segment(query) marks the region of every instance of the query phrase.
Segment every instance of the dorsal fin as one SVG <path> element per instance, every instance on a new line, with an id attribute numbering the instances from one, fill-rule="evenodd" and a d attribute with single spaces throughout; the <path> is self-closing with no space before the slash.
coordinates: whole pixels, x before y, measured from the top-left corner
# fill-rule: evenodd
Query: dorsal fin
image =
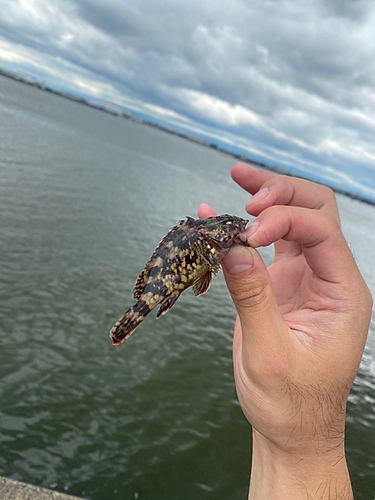
<path id="1" fill-rule="evenodd" d="M 170 229 L 167 233 L 162 239 L 154 251 L 152 255 L 146 264 L 145 267 L 137 279 L 133 289 L 133 295 L 134 299 L 139 300 L 146 284 L 148 271 L 152 268 L 155 260 L 159 255 L 160 248 L 173 233 L 177 231 L 182 229 L 182 226 L 186 226 L 190 222 L 195 221 L 195 219 L 187 216 L 186 220 L 182 220 L 178 221 L 176 225 Z"/>
<path id="2" fill-rule="evenodd" d="M 158 256 L 160 248 L 164 243 L 167 238 L 174 232 L 179 229 L 181 225 L 186 223 L 185 219 L 178 222 L 179 223 L 170 229 L 166 235 L 164 236 L 155 249 L 149 260 L 147 262 L 144 269 L 138 277 L 135 283 L 133 290 L 133 299 L 139 300 L 142 293 L 146 284 L 147 276 L 148 271 L 153 267 L 153 262 Z"/>
<path id="3" fill-rule="evenodd" d="M 133 297 L 135 300 L 139 300 L 145 286 L 145 281 L 147 270 L 147 266 L 146 266 L 141 273 L 137 279 L 134 286 L 133 291 Z"/>

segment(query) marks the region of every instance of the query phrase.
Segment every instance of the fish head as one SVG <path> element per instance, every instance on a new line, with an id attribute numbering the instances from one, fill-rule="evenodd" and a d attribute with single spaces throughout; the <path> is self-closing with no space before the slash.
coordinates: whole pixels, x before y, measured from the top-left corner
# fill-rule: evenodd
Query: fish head
<path id="1" fill-rule="evenodd" d="M 199 232 L 202 237 L 216 246 L 222 249 L 228 249 L 235 243 L 248 246 L 246 232 L 246 226 L 249 221 L 239 217 L 226 214 L 216 217 L 212 217 L 202 220 L 204 223 L 200 229 Z"/>

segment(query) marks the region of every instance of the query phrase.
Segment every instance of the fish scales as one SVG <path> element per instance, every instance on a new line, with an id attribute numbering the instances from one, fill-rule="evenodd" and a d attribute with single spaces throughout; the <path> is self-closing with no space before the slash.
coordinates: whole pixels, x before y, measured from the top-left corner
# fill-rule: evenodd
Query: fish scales
<path id="1" fill-rule="evenodd" d="M 233 244 L 239 244 L 248 245 L 245 230 L 248 220 L 226 214 L 221 216 L 204 219 L 194 219 L 190 217 L 180 221 L 167 233 L 156 248 L 136 282 L 133 291 L 133 298 L 138 301 L 115 324 L 109 333 L 114 345 L 118 345 L 128 338 L 151 310 L 160 305 L 157 318 L 169 311 L 180 295 L 184 290 L 192 286 L 194 295 L 198 296 L 203 294 L 210 288 L 212 273 L 216 276 L 220 268 L 220 263 L 222 259 L 229 251 Z"/>

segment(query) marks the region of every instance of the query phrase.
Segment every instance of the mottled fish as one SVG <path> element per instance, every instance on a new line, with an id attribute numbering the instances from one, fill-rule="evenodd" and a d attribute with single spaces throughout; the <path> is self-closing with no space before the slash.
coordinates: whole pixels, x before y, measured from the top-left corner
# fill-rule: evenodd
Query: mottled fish
<path id="1" fill-rule="evenodd" d="M 220 268 L 220 261 L 227 254 L 234 243 L 248 245 L 245 230 L 248 220 L 229 215 L 194 220 L 190 217 L 180 221 L 165 236 L 155 250 L 135 284 L 132 297 L 137 301 L 110 330 L 110 337 L 114 345 L 120 344 L 127 339 L 151 310 L 160 304 L 157 318 L 169 311 L 182 292 L 192 285 L 194 296 L 202 295 L 210 288 L 212 273 L 216 276 Z"/>

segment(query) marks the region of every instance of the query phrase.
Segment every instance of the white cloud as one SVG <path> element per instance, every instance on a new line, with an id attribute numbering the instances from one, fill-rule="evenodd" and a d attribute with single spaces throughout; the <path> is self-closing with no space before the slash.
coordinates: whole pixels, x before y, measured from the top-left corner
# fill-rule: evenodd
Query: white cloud
<path id="1" fill-rule="evenodd" d="M 259 158 L 282 165 L 292 164 L 304 170 L 316 170 L 318 164 L 341 170 L 343 183 L 354 176 L 350 171 L 355 165 L 375 170 L 375 148 L 373 139 L 375 130 L 375 5 L 369 0 L 342 0 L 308 0 L 302 4 L 291 0 L 270 0 L 250 3 L 239 0 L 192 0 L 188 3 L 181 0 L 167 0 L 162 4 L 149 0 L 134 2 L 119 0 L 0 0 L 0 59 L 56 84 L 151 115 L 171 124 L 223 141 L 232 147 L 239 145 Z"/>
<path id="2" fill-rule="evenodd" d="M 221 124 L 236 126 L 244 124 L 249 124 L 260 128 L 263 124 L 262 120 L 252 111 L 238 104 L 233 105 L 223 100 L 208 94 L 199 92 L 194 90 L 184 89 L 175 89 L 175 96 L 180 99 L 180 101 L 189 107 L 199 116 Z"/>

